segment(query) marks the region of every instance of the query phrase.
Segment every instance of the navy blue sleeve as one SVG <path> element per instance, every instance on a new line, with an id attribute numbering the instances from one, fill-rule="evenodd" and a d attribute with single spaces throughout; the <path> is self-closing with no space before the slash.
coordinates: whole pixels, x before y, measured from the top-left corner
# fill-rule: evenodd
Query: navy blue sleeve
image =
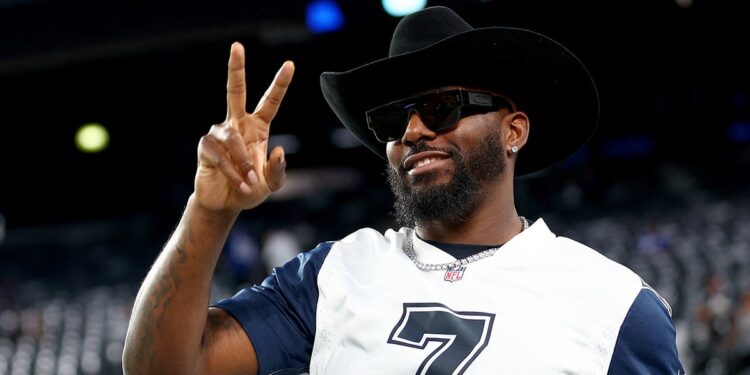
<path id="1" fill-rule="evenodd" d="M 608 373 L 610 375 L 622 375 L 645 374 L 654 375 L 663 374 L 667 375 L 686 374 L 679 360 L 675 341 L 676 335 L 668 307 L 653 290 L 644 287 L 635 299 L 620 329 Z"/>
<path id="2" fill-rule="evenodd" d="M 275 268 L 270 276 L 264 280 L 262 284 L 241 290 L 231 298 L 222 300 L 213 306 L 224 309 L 236 319 L 243 327 L 253 343 L 259 363 L 259 374 L 263 375 L 273 373 L 297 373 L 308 370 L 316 326 L 316 308 L 319 294 L 317 283 L 318 273 L 334 242 L 319 244 L 315 249 L 299 255 L 282 266 Z"/>

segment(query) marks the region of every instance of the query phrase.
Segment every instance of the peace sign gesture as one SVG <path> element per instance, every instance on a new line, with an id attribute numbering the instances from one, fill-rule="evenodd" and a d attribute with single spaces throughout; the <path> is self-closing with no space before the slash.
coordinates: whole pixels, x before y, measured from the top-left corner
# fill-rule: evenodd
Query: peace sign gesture
<path id="1" fill-rule="evenodd" d="M 270 125 L 278 110 L 291 81 L 294 71 L 294 65 L 290 60 L 284 63 L 252 113 L 246 112 L 245 48 L 239 43 L 234 43 L 231 48 L 228 70 L 227 95 L 227 117 L 223 123 L 212 126 L 208 134 L 201 138 L 198 148 L 198 167 L 195 179 L 195 194 L 198 204 L 210 210 L 228 210 L 237 211 L 252 208 L 263 202 L 271 192 L 278 190 L 285 181 L 285 162 L 283 148 L 276 146 L 268 156 L 267 151 Z"/>

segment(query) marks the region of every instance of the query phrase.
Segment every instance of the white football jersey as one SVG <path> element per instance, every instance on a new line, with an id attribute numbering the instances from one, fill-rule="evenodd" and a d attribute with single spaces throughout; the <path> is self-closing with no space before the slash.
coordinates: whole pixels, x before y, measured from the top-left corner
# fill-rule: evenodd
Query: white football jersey
<path id="1" fill-rule="evenodd" d="M 263 284 L 245 290 L 215 305 L 225 309 L 242 324 L 256 348 L 261 374 L 303 373 L 318 374 L 602 374 L 684 374 L 677 355 L 670 306 L 633 272 L 574 240 L 555 236 L 541 219 L 503 245 L 495 254 L 451 271 L 420 271 L 402 250 L 406 232 L 389 230 L 384 235 L 372 229 L 362 229 L 339 241 L 325 243 L 278 268 Z M 414 250 L 423 263 L 446 263 L 456 260 L 451 255 L 415 237 Z"/>

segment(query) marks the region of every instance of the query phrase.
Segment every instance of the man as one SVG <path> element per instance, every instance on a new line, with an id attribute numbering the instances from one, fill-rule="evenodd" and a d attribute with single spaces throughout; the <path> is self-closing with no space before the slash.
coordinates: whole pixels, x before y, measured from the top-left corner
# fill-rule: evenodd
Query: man
<path id="1" fill-rule="evenodd" d="M 291 81 L 294 65 L 286 62 L 252 114 L 245 113 L 244 51 L 240 44 L 232 45 L 229 65 L 227 121 L 212 128 L 199 144 L 195 188 L 180 224 L 147 277 L 136 299 L 124 353 L 124 371 L 135 374 L 272 374 L 308 372 L 320 374 L 682 374 L 668 305 L 633 272 L 570 239 L 555 236 L 540 218 L 533 224 L 516 212 L 513 197 L 513 178 L 548 166 L 568 156 L 586 142 L 598 121 L 598 95 L 589 73 L 572 53 L 547 37 L 525 30 L 495 27 L 475 29 L 446 7 L 432 7 L 403 18 L 394 33 L 388 57 L 343 73 L 325 73 L 320 77 L 324 96 L 347 128 L 375 153 L 388 160 L 389 180 L 396 195 L 396 217 L 406 227 L 381 233 L 363 228 L 339 241 L 324 243 L 279 268 L 265 281 L 207 309 L 212 272 L 229 229 L 241 211 L 255 207 L 283 184 L 285 165 L 283 149 L 266 150 L 270 124 Z"/>

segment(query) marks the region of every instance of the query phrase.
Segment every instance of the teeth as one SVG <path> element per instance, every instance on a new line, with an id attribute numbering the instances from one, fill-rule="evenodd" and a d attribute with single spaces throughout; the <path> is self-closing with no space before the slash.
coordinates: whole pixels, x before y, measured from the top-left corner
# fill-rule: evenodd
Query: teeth
<path id="1" fill-rule="evenodd" d="M 421 160 L 416 163 L 416 167 L 420 167 L 428 164 L 434 161 L 438 160 L 438 158 L 427 158 Z"/>

